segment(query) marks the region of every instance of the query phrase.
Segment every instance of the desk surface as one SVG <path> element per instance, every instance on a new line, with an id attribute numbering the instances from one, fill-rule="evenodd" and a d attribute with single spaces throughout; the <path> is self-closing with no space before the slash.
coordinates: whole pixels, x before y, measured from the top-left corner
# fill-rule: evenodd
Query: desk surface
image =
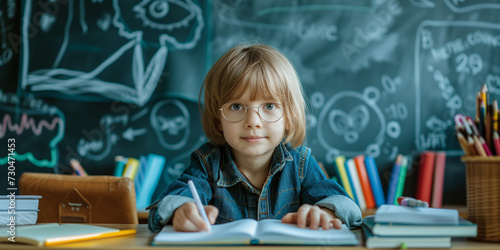
<path id="1" fill-rule="evenodd" d="M 146 224 L 138 224 L 134 225 L 122 224 L 112 224 L 114 225 L 99 224 L 99 226 L 104 226 L 122 229 L 137 229 L 137 234 L 135 235 L 102 239 L 85 241 L 77 243 L 73 243 L 50 247 L 53 249 L 110 249 L 159 249 L 162 247 L 150 246 L 150 243 L 155 234 L 148 231 Z M 320 250 L 324 249 L 343 250 L 366 249 L 363 245 L 360 230 L 353 230 L 361 243 L 359 246 L 345 246 L 335 247 L 313 246 L 309 247 L 299 246 L 248 246 L 242 248 L 258 248 L 260 250 L 270 249 L 275 250 L 296 250 L 305 249 Z M 489 243 L 473 241 L 461 238 L 454 238 L 452 241 L 452 249 L 474 250 L 491 249 L 500 249 L 500 243 Z M 0 244 L 0 249 L 40 249 L 40 248 L 33 246 L 18 244 Z M 222 248 L 219 246 L 217 247 L 182 247 L 183 250 L 199 249 L 210 250 L 216 250 Z M 221 247 L 225 250 L 241 249 L 242 247 L 229 246 L 231 247 Z M 173 247 L 168 248 L 173 249 Z"/>

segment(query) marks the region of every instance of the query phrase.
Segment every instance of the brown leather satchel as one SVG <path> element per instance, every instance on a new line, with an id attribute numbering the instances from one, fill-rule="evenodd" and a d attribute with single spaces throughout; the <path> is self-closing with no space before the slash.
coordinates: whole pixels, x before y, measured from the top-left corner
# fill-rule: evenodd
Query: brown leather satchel
<path id="1" fill-rule="evenodd" d="M 25 172 L 20 176 L 19 185 L 20 194 L 33 195 L 41 195 L 42 197 L 39 202 L 39 210 L 37 223 L 83 223 L 138 224 L 134 183 L 130 178 L 124 177 L 102 176 L 76 176 L 55 174 L 37 173 L 29 173 Z"/>

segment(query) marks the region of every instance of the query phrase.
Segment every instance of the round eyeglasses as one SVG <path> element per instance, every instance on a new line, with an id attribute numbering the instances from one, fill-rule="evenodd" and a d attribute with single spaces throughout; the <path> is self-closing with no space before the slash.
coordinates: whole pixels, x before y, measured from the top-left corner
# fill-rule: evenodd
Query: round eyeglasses
<path id="1" fill-rule="evenodd" d="M 285 108 L 281 104 L 275 103 L 264 103 L 256 107 L 248 107 L 238 103 L 225 103 L 220 109 L 225 119 L 231 122 L 238 122 L 242 120 L 246 117 L 247 111 L 250 108 L 257 108 L 259 116 L 262 120 L 271 123 L 277 122 L 283 117 Z"/>

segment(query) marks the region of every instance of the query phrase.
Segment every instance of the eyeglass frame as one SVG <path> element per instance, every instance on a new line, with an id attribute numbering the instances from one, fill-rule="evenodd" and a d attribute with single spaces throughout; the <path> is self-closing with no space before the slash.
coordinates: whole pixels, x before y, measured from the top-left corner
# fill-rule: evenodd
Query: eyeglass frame
<path id="1" fill-rule="evenodd" d="M 260 119 L 268 123 L 275 123 L 279 121 L 284 117 L 286 108 L 282 104 L 278 103 L 263 103 L 256 107 L 248 107 L 248 106 L 237 103 L 233 103 L 229 102 L 228 103 L 224 103 L 219 110 L 220 110 L 222 115 L 227 121 L 235 123 L 239 122 L 245 119 L 246 116 L 249 108 L 255 108 L 257 109 L 257 113 Z M 275 121 L 268 121 L 263 118 L 262 117 L 260 113 L 260 107 L 266 104 L 275 104 L 279 105 L 283 107 L 283 114 Z M 223 107 L 227 104 L 238 104 L 245 108 L 245 113 L 243 117 L 239 120 L 237 121 L 232 121 L 228 119 L 225 115 L 223 111 Z"/>

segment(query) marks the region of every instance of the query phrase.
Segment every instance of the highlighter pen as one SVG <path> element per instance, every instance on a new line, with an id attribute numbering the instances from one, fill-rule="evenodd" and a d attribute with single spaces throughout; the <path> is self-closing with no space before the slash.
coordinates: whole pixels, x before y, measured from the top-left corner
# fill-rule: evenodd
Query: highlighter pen
<path id="1" fill-rule="evenodd" d="M 425 208 L 429 207 L 429 204 L 427 202 L 412 198 L 402 196 L 397 199 L 398 204 L 402 205 L 400 206 L 416 207 L 420 207 Z"/>
<path id="2" fill-rule="evenodd" d="M 188 185 L 194 199 L 200 214 L 205 222 L 208 226 L 208 231 L 211 231 L 211 225 L 209 221 L 205 210 L 202 204 L 199 196 L 192 180 L 188 180 Z"/>

